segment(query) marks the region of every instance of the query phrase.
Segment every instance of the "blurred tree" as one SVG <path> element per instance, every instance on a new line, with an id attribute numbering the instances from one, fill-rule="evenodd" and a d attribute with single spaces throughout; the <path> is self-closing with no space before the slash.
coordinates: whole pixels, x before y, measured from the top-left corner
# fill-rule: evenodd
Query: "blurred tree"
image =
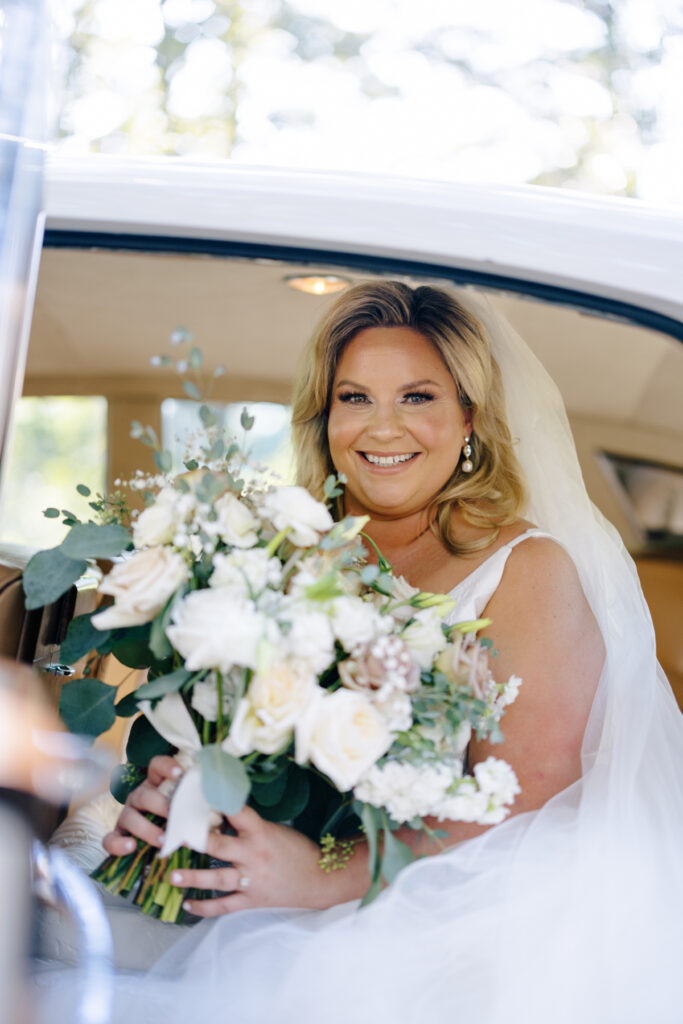
<path id="1" fill-rule="evenodd" d="M 671 166 L 681 124 L 670 105 L 683 87 L 683 6 L 675 0 L 524 0 L 512 6 L 502 0 L 483 0 L 475 7 L 461 0 L 446 5 L 427 0 L 416 6 L 407 0 L 83 0 L 75 2 L 70 42 L 71 56 L 61 125 L 62 147 L 71 152 L 163 153 L 266 163 L 398 172 L 431 177 L 551 184 L 633 195 L 663 187 L 666 198 L 676 200 L 681 169 Z"/>

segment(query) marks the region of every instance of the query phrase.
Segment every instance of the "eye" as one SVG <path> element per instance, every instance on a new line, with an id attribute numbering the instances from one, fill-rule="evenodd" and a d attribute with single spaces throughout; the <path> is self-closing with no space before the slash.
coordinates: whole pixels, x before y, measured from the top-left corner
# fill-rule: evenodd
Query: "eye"
<path id="1" fill-rule="evenodd" d="M 414 391 L 416 392 L 409 392 L 404 395 L 404 400 L 407 404 L 414 405 L 424 404 L 431 401 L 435 398 L 431 393 Z"/>
<path id="2" fill-rule="evenodd" d="M 343 392 L 337 395 L 339 401 L 347 404 L 356 405 L 363 404 L 368 401 L 367 395 L 362 392 L 350 392 Z"/>

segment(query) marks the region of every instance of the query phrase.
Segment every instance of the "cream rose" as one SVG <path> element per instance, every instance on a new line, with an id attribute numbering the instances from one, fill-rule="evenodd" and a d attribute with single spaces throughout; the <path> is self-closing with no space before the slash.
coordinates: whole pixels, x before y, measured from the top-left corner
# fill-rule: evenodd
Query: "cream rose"
<path id="1" fill-rule="evenodd" d="M 361 777 L 391 746 L 393 736 L 383 716 L 362 693 L 341 689 L 332 694 L 320 693 L 297 722 L 296 731 L 295 756 L 298 764 L 310 762 L 329 777 L 335 786 L 342 792 L 352 789 Z"/>
<path id="2" fill-rule="evenodd" d="M 189 577 L 189 569 L 181 555 L 167 547 L 160 546 L 147 549 L 136 553 L 117 564 L 105 578 L 99 588 L 100 592 L 115 597 L 115 603 L 92 618 L 92 624 L 100 630 L 140 625 L 151 621 L 163 607 L 171 596 Z"/>
<path id="3" fill-rule="evenodd" d="M 202 528 L 207 535 L 214 538 L 218 537 L 230 546 L 241 548 L 251 548 L 257 543 L 258 535 L 259 521 L 243 501 L 239 500 L 234 494 L 227 492 L 215 501 L 213 508 L 216 514 L 216 519 L 202 518 Z"/>
<path id="4" fill-rule="evenodd" d="M 158 495 L 154 503 L 141 512 L 133 527 L 133 534 L 135 546 L 141 548 L 162 545 L 170 542 L 175 535 L 178 523 L 178 514 L 176 501 L 177 493 L 172 487 L 165 487 Z"/>
<path id="5" fill-rule="evenodd" d="M 289 528 L 289 540 L 297 546 L 309 547 L 318 543 L 321 533 L 327 532 L 334 524 L 331 514 L 323 504 L 315 500 L 305 488 L 297 486 L 280 486 L 268 493 L 263 500 L 262 511 L 265 516 L 270 519 L 277 532 Z"/>
<path id="6" fill-rule="evenodd" d="M 308 665 L 302 662 L 281 661 L 253 677 L 246 695 L 238 705 L 224 749 L 234 756 L 242 756 L 257 751 L 266 754 L 273 754 L 286 747 L 293 735 L 294 727 L 297 720 L 314 697 L 317 686 L 316 677 Z"/>
<path id="7" fill-rule="evenodd" d="M 168 639 L 185 660 L 185 665 L 191 672 L 210 667 L 227 673 L 234 665 L 256 668 L 259 643 L 267 634 L 266 622 L 253 606 L 227 589 L 209 589 L 190 592 L 176 607 L 172 614 L 172 624 L 166 629 Z"/>

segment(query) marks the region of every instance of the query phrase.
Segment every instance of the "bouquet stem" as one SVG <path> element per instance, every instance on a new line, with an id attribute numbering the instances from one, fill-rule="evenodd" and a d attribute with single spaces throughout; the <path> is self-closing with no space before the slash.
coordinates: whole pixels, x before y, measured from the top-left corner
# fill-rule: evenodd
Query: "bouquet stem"
<path id="1" fill-rule="evenodd" d="M 176 868 L 206 868 L 210 862 L 208 856 L 182 847 L 166 858 L 160 858 L 158 849 L 147 843 L 139 842 L 137 849 L 130 854 L 107 858 L 91 873 L 91 877 L 102 884 L 109 891 L 131 900 L 146 914 L 168 923 L 181 923 L 185 915 L 182 905 L 186 895 L 186 890 L 171 885 L 167 880 L 169 873 Z"/>

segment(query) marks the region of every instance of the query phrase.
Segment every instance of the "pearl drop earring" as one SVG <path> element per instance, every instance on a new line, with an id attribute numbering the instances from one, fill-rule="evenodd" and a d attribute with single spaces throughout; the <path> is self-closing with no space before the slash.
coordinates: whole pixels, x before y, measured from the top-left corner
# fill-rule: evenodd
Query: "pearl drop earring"
<path id="1" fill-rule="evenodd" d="M 464 460 L 461 465 L 462 472 L 466 473 L 470 473 L 474 470 L 474 465 L 471 459 L 472 452 L 472 448 L 470 444 L 470 436 L 466 435 L 462 449 L 462 455 L 464 456 Z"/>

